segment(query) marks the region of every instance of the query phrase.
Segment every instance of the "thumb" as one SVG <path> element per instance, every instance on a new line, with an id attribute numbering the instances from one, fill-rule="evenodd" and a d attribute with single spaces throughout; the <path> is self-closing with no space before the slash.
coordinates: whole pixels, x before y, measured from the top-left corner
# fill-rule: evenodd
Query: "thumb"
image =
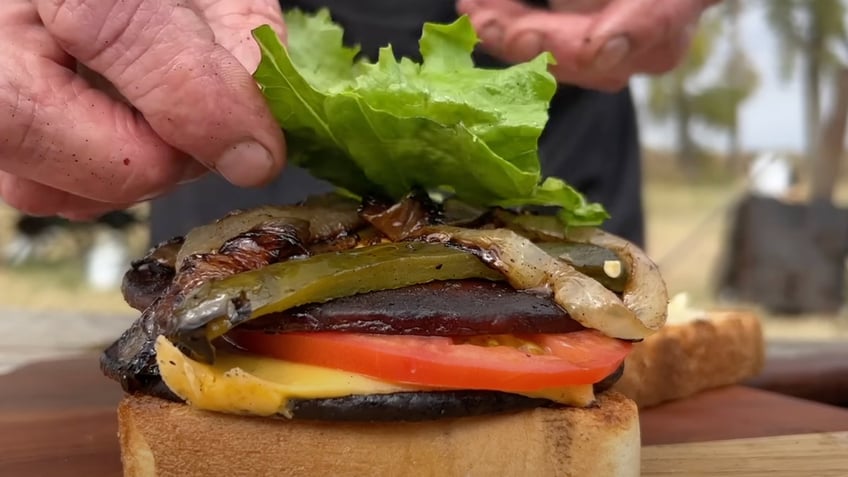
<path id="1" fill-rule="evenodd" d="M 73 0 L 34 0 L 46 28 L 71 55 L 109 81 L 127 101 L 139 111 L 156 134 L 170 145 L 185 152 L 239 186 L 260 185 L 273 178 L 284 164 L 285 148 L 282 133 L 250 73 L 234 55 L 216 41 L 215 35 L 197 6 L 187 6 L 186 0 Z M 237 15 L 222 15 L 222 22 L 236 21 Z M 267 3 L 256 0 L 255 5 Z"/>

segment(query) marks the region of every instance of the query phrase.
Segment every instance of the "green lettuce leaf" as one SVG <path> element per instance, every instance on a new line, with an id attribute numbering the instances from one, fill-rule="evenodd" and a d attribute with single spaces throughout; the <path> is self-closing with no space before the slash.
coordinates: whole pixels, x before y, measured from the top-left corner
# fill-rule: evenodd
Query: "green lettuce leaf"
<path id="1" fill-rule="evenodd" d="M 538 140 L 548 119 L 547 109 L 557 84 L 546 68 L 554 60 L 547 54 L 505 69 L 475 68 L 471 54 L 478 40 L 469 19 L 464 16 L 451 24 L 425 23 L 419 45 L 423 61 L 418 63 L 406 58 L 397 60 L 390 45 L 382 48 L 376 61 L 359 57 L 359 48 L 343 46 L 343 29 L 333 22 L 327 9 L 311 15 L 294 9 L 286 13 L 287 46 L 283 45 L 275 32 L 266 24 L 252 32 L 261 50 L 261 61 L 254 75 L 277 121 L 286 132 L 289 161 L 355 195 L 377 194 L 397 200 L 414 188 L 452 193 L 456 198 L 477 206 L 520 206 L 537 205 L 560 207 L 559 216 L 569 225 L 598 225 L 609 216 L 599 204 L 589 204 L 582 195 L 560 179 L 542 179 L 538 154 Z"/>

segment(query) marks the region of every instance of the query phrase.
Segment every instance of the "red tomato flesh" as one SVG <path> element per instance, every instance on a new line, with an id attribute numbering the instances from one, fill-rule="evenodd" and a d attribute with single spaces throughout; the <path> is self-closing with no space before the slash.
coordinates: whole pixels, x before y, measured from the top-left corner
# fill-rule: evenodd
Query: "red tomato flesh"
<path id="1" fill-rule="evenodd" d="M 448 337 L 435 337 L 323 332 L 267 334 L 259 331 L 233 331 L 230 336 L 236 343 L 251 352 L 278 359 L 353 372 L 390 382 L 448 389 L 469 389 L 511 391 L 531 391 L 564 386 L 596 383 L 613 373 L 621 364 L 632 347 L 630 343 L 605 336 L 593 329 L 562 334 L 543 334 L 512 337 L 480 337 L 472 340 L 475 344 Z"/>

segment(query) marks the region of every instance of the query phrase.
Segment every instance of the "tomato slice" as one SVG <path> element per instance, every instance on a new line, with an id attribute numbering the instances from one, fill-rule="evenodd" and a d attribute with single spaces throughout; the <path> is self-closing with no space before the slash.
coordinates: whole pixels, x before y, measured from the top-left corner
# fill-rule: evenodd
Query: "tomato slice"
<path id="1" fill-rule="evenodd" d="M 513 391 L 531 391 L 564 386 L 596 383 L 615 371 L 631 349 L 631 343 L 607 337 L 593 329 L 563 334 L 545 334 L 475 339 L 475 343 L 488 342 L 488 345 L 474 344 L 447 337 L 405 336 L 330 332 L 290 333 L 271 334 L 255 331 L 233 331 L 230 338 L 248 351 L 278 359 L 354 372 L 385 381 L 447 389 L 467 389 Z"/>

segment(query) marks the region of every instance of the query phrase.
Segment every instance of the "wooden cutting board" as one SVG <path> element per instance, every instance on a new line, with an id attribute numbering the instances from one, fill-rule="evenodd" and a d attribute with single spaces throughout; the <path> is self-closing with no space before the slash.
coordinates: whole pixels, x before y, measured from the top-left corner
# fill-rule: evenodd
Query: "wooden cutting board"
<path id="1" fill-rule="evenodd" d="M 742 476 L 783 477 L 812 476 L 819 477 L 845 477 L 848 473 L 848 432 L 822 433 L 715 441 L 711 442 L 647 446 L 642 449 L 642 476 L 647 477 L 678 476 L 696 477 L 701 476 L 730 477 Z"/>
<path id="2" fill-rule="evenodd" d="M 817 433 L 848 431 L 848 409 L 836 407 L 774 393 L 740 386 L 736 386 L 707 392 L 682 400 L 661 405 L 641 412 L 642 442 L 644 446 L 705 442 L 710 441 Z"/>
<path id="3" fill-rule="evenodd" d="M 848 432 L 838 432 L 726 440 L 720 441 L 642 447 L 642 476 L 647 477 L 680 476 L 694 477 L 703 476 L 728 477 L 791 477 L 804 476 L 827 477 L 845 477 L 848 473 Z"/>
<path id="4" fill-rule="evenodd" d="M 644 448 L 643 476 L 671 475 L 770 476 L 848 476 L 848 465 L 842 466 L 841 460 L 848 459 L 844 431 L 848 431 L 848 410 L 743 387 L 730 387 L 643 411 L 641 418 Z M 100 376 L 96 355 L 36 364 L 0 377 L 0 476 L 29 477 L 121 476 L 114 409 L 122 394 L 116 384 Z M 824 470 L 847 470 L 833 475 Z M 810 472 L 817 464 L 823 472 Z"/>

